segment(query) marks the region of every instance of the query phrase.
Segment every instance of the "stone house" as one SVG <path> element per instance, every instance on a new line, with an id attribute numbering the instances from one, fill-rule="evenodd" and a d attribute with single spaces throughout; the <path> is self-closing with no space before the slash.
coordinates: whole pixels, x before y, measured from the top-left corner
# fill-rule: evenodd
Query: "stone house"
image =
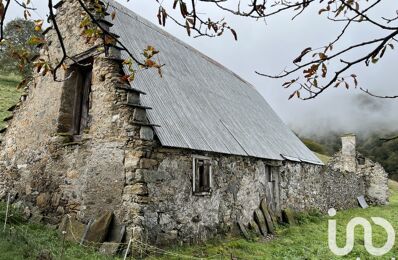
<path id="1" fill-rule="evenodd" d="M 73 215 L 78 221 L 86 223 L 103 212 L 113 212 L 113 226 L 126 226 L 127 237 L 141 238 L 147 233 L 149 243 L 162 245 L 180 242 L 191 243 L 234 232 L 237 221 L 248 224 L 262 199 L 266 199 L 269 208 L 278 216 L 282 209 L 306 210 L 314 208 L 324 211 L 330 207 L 345 208 L 356 206 L 356 197 L 364 193 L 370 198 L 385 198 L 376 203 L 386 203 L 386 176 L 382 168 L 376 178 L 365 177 L 373 174 L 368 167 L 360 173 L 355 147 L 336 156 L 332 166 L 324 167 L 322 163 L 279 118 L 254 87 L 229 70 L 116 2 L 110 0 L 108 13 L 117 12 L 115 19 L 107 17 L 100 22 L 113 33 L 137 56 L 148 45 L 152 45 L 161 51 L 160 58 L 166 65 L 163 69 L 163 77 L 159 77 L 156 71 L 148 70 L 141 72 L 130 86 L 120 80 L 126 70 L 122 63 L 129 56 L 117 46 L 105 46 L 102 40 L 88 44 L 81 35 L 78 1 L 64 0 L 57 4 L 57 20 L 64 35 L 66 48 L 76 61 L 63 74 L 64 81 L 57 82 L 50 76 L 35 75 L 20 103 L 13 108 L 13 117 L 3 131 L 0 159 L 0 199 L 11 193 L 13 202 L 21 201 L 27 217 L 40 218 L 45 215 L 45 222 L 57 225 L 65 215 Z M 44 31 L 50 46 L 41 49 L 40 57 L 60 57 L 60 47 L 53 28 Z M 362 165 L 376 166 L 366 159 Z M 339 165 L 347 158 L 348 164 Z"/>

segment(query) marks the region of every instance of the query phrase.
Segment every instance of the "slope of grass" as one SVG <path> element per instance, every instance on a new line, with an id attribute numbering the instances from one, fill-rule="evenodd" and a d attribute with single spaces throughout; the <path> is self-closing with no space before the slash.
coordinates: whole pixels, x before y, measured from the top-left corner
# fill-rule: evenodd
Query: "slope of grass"
<path id="1" fill-rule="evenodd" d="M 91 247 L 81 247 L 76 243 L 72 243 L 62 240 L 58 232 L 48 227 L 39 224 L 25 223 L 22 218 L 19 218 L 15 210 L 11 211 L 12 215 L 9 219 L 8 225 L 5 232 L 3 232 L 3 228 L 5 208 L 3 204 L 0 208 L 0 219 L 2 224 L 0 231 L 0 260 L 5 260 L 46 259 L 48 258 L 41 258 L 38 256 L 49 256 L 54 257 L 51 259 L 85 259 L 89 260 L 93 259 L 104 260 L 109 258 L 96 252 L 95 248 Z"/>
<path id="2" fill-rule="evenodd" d="M 332 157 L 322 154 L 321 154 L 314 152 L 315 155 L 325 164 L 327 164 L 331 158 Z"/>
<path id="3" fill-rule="evenodd" d="M 10 115 L 10 113 L 6 111 L 8 108 L 17 103 L 18 100 L 21 94 L 21 92 L 15 89 L 20 80 L 19 77 L 14 75 L 4 76 L 0 74 L 0 128 L 4 127 L 5 125 L 3 121 L 3 119 Z"/>

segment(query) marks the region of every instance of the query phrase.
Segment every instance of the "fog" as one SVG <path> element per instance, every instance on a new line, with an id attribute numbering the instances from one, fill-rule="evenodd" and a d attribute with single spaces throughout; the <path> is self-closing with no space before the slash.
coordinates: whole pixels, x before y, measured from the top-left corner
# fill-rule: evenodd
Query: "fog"
<path id="1" fill-rule="evenodd" d="M 322 134 L 330 131 L 344 133 L 349 132 L 360 133 L 368 133 L 377 130 L 398 130 L 398 99 L 392 100 L 371 98 L 357 89 L 331 88 L 313 101 L 287 100 L 293 89 L 284 89 L 281 85 L 284 81 L 270 79 L 256 75 L 255 71 L 264 72 L 270 74 L 277 74 L 287 66 L 292 66 L 291 61 L 305 48 L 310 46 L 319 47 L 333 41 L 344 24 L 327 21 L 326 17 L 317 15 L 318 6 L 309 9 L 296 19 L 291 21 L 292 14 L 286 14 L 263 21 L 255 21 L 222 13 L 206 4 L 202 4 L 206 13 L 211 17 L 218 18 L 225 17 L 226 21 L 237 31 L 239 40 L 234 42 L 232 35 L 228 33 L 218 38 L 191 38 L 187 36 L 185 30 L 175 25 L 169 19 L 167 25 L 164 29 L 230 69 L 253 84 L 285 122 L 298 133 L 307 135 Z M 396 74 L 397 51 L 388 50 L 384 58 L 375 65 L 367 67 L 362 64 L 353 68 L 349 73 L 354 73 L 358 75 L 360 86 L 380 94 L 398 94 Z M 353 27 L 335 48 L 342 48 L 346 45 L 372 37 L 377 37 L 381 34 L 374 25 L 362 23 Z M 118 0 L 123 4 L 150 21 L 157 23 L 157 6 L 155 1 L 141 0 L 128 1 Z M 371 15 L 393 17 L 398 6 L 393 0 L 384 0 L 381 8 L 374 11 Z M 46 13 L 46 1 L 32 0 L 38 9 L 33 16 L 44 18 Z M 14 5 L 7 20 L 21 15 L 21 10 Z M 173 1 L 164 1 L 164 5 L 169 8 Z"/>

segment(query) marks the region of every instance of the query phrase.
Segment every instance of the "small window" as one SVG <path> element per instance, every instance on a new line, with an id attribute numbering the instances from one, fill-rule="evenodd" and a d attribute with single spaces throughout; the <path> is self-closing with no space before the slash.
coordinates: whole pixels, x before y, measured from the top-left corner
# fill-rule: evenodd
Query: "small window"
<path id="1" fill-rule="evenodd" d="M 212 182 L 212 171 L 211 162 L 210 158 L 202 157 L 193 157 L 193 193 L 197 195 L 203 195 L 208 194 L 211 192 Z"/>
<path id="2" fill-rule="evenodd" d="M 60 114 L 58 132 L 69 133 L 75 136 L 80 136 L 88 125 L 90 98 L 92 79 L 92 67 L 91 63 L 81 62 L 86 65 L 72 65 L 67 72 L 63 88 L 61 108 Z"/>
<path id="3" fill-rule="evenodd" d="M 271 166 L 267 166 L 266 170 L 267 168 L 267 174 L 268 182 L 272 182 L 274 181 L 273 179 L 272 172 L 272 168 Z"/>

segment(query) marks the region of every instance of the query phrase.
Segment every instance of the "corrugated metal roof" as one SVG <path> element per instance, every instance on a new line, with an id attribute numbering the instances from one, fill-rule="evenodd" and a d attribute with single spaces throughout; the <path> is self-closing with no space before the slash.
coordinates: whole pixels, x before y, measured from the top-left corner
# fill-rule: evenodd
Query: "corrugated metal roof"
<path id="1" fill-rule="evenodd" d="M 226 68 L 136 14 L 127 8 L 113 1 L 109 1 L 112 9 L 116 9 L 117 14 L 111 31 L 120 36 L 120 40 L 137 56 L 141 55 L 143 49 L 150 45 L 155 46 L 160 52 L 159 56 L 161 63 L 167 65 L 162 69 L 163 77 L 159 77 L 155 70 L 147 70 L 139 73 L 133 83 L 133 87 L 144 91 L 148 94 L 142 97 L 142 104 L 154 108 L 148 111 L 148 118 L 151 123 L 161 126 L 154 129 L 163 146 L 185 148 L 198 150 L 279 160 L 284 160 L 283 155 L 317 163 L 323 164 L 296 136 L 281 120 L 254 87 Z M 127 53 L 122 53 L 123 57 L 128 58 Z"/>

